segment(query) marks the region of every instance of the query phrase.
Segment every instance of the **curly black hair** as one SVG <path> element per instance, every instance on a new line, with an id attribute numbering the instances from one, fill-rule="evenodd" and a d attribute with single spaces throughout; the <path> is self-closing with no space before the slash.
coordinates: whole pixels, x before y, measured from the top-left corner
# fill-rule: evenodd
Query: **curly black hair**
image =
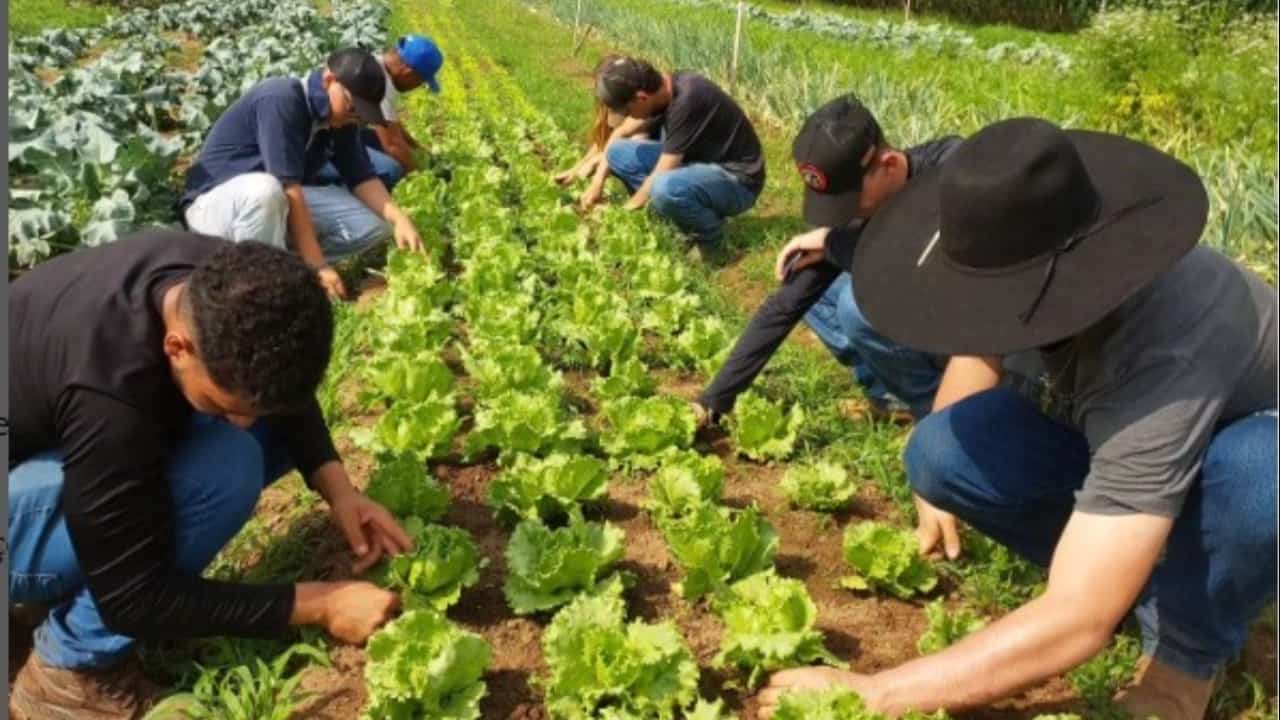
<path id="1" fill-rule="evenodd" d="M 195 328 L 197 351 L 215 385 L 249 402 L 261 415 L 296 411 L 313 398 L 329 364 L 334 331 L 332 307 L 314 272 L 293 253 L 255 242 L 226 243 L 190 274 L 186 290 L 187 306 Z"/>

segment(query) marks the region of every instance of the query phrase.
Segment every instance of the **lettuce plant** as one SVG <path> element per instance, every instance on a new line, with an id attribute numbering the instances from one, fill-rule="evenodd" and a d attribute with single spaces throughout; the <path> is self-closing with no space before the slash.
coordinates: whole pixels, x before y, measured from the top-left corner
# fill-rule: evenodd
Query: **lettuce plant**
<path id="1" fill-rule="evenodd" d="M 521 522 L 513 533 L 506 551 L 508 574 L 503 590 L 508 604 L 516 614 L 523 615 L 554 608 L 564 604 L 578 594 L 595 588 L 604 572 L 624 555 L 624 531 L 608 523 L 587 522 L 574 512 L 568 525 L 562 528 L 550 529 L 538 521 L 528 520 Z"/>
<path id="2" fill-rule="evenodd" d="M 606 494 L 609 475 L 607 464 L 594 456 L 554 453 L 545 459 L 522 455 L 489 485 L 489 503 L 502 522 L 511 523 L 526 519 L 540 520 L 546 523 L 560 523 L 578 503 L 601 500 Z"/>
<path id="3" fill-rule="evenodd" d="M 755 687 L 766 672 L 818 662 L 843 668 L 844 664 L 825 648 L 821 631 L 814 627 L 817 617 L 816 607 L 803 583 L 798 580 L 778 576 L 774 570 L 769 569 L 740 580 L 715 598 L 714 606 L 725 627 L 720 651 L 714 660 L 716 667 L 733 666 L 748 672 L 748 686 Z"/>
<path id="4" fill-rule="evenodd" d="M 882 591 L 904 599 L 933 590 L 937 584 L 937 576 L 931 564 L 919 554 L 918 540 L 913 532 L 874 521 L 866 521 L 848 527 L 843 538 L 843 555 L 854 573 L 842 579 L 841 584 L 849 589 Z"/>
<path id="5" fill-rule="evenodd" d="M 839 465 L 829 462 L 819 462 L 814 464 L 792 465 L 784 474 L 780 487 L 792 506 L 805 509 L 830 512 L 847 508 L 852 502 L 857 492 L 857 486 L 850 478 L 846 469 Z"/>
<path id="6" fill-rule="evenodd" d="M 440 519 L 446 512 L 450 499 L 449 493 L 435 478 L 428 474 L 425 464 L 410 454 L 388 455 L 379 456 L 377 466 L 371 476 L 366 494 L 394 514 L 402 518 L 412 516 L 428 522 Z"/>
<path id="7" fill-rule="evenodd" d="M 723 464 L 716 455 L 703 455 L 691 450 L 669 451 L 660 460 L 658 469 L 649 480 L 649 497 L 645 506 L 660 519 L 679 517 L 690 513 L 701 505 L 720 502 L 725 475 Z"/>
<path id="8" fill-rule="evenodd" d="M 731 509 L 704 503 L 681 517 L 663 520 L 659 525 L 676 562 L 685 570 L 685 577 L 675 588 L 686 598 L 697 598 L 709 592 L 723 588 L 726 584 L 771 567 L 778 548 L 779 540 L 777 533 L 754 506 L 743 510 Z"/>
<path id="9" fill-rule="evenodd" d="M 370 700 L 363 715 L 366 720 L 429 718 L 435 720 L 478 720 L 481 716 L 479 704 L 487 689 L 482 677 L 490 661 L 491 649 L 479 635 L 460 629 L 434 610 L 424 608 L 406 612 L 373 635 L 368 642 L 368 661 L 364 672 Z"/>
<path id="10" fill-rule="evenodd" d="M 636 621 L 625 623 L 625 606 L 621 596 L 621 582 L 609 582 L 599 592 L 580 595 L 556 614 L 542 637 L 543 655 L 547 663 L 548 675 L 538 683 L 544 687 L 546 706 L 553 720 L 594 720 L 598 718 L 651 718 L 655 720 L 673 720 L 697 697 L 698 665 L 675 624 L 670 621 L 653 624 Z"/>
<path id="11" fill-rule="evenodd" d="M 733 414 L 729 418 L 731 436 L 739 454 L 756 461 L 782 460 L 789 456 L 794 448 L 799 428 L 804 422 L 804 411 L 797 405 L 793 405 L 790 412 L 786 413 L 777 405 L 749 391 L 742 394 L 737 400 Z"/>
<path id="12" fill-rule="evenodd" d="M 465 588 L 479 581 L 479 570 L 487 564 L 487 559 L 482 558 L 469 533 L 463 529 L 423 523 L 416 518 L 410 518 L 405 524 L 405 529 L 413 538 L 414 546 L 412 551 L 392 556 L 385 561 L 382 576 L 383 584 L 402 593 L 406 607 L 414 608 L 426 605 L 442 612 L 457 602 Z"/>

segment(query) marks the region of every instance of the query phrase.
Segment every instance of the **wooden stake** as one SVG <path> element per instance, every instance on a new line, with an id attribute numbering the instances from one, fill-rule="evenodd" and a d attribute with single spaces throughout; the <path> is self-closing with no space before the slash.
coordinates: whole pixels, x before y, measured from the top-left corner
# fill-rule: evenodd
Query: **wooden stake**
<path id="1" fill-rule="evenodd" d="M 741 38 L 743 23 L 745 12 L 745 0 L 739 0 L 737 8 L 730 74 L 730 92 L 733 93 L 737 82 Z"/>

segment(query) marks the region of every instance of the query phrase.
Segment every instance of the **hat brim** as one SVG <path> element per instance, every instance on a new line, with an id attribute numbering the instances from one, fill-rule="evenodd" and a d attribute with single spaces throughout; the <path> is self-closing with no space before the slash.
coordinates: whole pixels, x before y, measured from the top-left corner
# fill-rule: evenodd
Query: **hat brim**
<path id="1" fill-rule="evenodd" d="M 1048 256 L 1004 271 L 978 271 L 958 266 L 943 253 L 941 240 L 925 255 L 939 227 L 939 167 L 915 179 L 872 218 L 861 234 L 853 256 L 853 284 L 856 303 L 873 329 L 910 348 L 942 355 L 999 355 L 1044 346 L 1076 335 L 1103 318 L 1179 260 L 1197 244 L 1207 220 L 1208 198 L 1200 178 L 1190 167 L 1149 146 L 1111 134 L 1083 131 L 1067 131 L 1103 201 L 1099 216 L 1105 218 L 1139 201 L 1157 199 L 1151 204 L 1128 213 L 1059 256 L 1052 280 L 1030 321 L 1024 323 L 1019 316 L 1031 306 L 1044 281 Z"/>
<path id="2" fill-rule="evenodd" d="M 815 227 L 839 227 L 849 224 L 856 216 L 861 191 L 856 189 L 838 193 L 819 193 L 806 186 L 803 202 L 803 214 L 806 222 Z"/>
<path id="3" fill-rule="evenodd" d="M 386 125 L 388 121 L 381 111 L 380 105 L 358 96 L 351 93 L 351 99 L 356 113 L 360 120 L 364 123 L 372 125 Z"/>

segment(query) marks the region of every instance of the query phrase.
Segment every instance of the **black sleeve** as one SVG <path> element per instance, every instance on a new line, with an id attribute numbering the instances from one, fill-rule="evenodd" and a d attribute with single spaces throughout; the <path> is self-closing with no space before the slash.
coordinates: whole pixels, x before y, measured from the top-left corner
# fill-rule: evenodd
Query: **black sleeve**
<path id="1" fill-rule="evenodd" d="M 799 271 L 764 301 L 754 314 L 738 339 L 725 364 L 702 394 L 700 401 L 703 406 L 723 415 L 732 410 L 738 395 L 747 389 L 766 365 L 783 341 L 840 274 L 840 269 L 827 263 L 818 263 Z"/>
<path id="2" fill-rule="evenodd" d="M 312 473 L 326 463 L 340 459 L 317 401 L 312 400 L 306 409 L 298 413 L 289 415 L 273 416 L 266 419 L 275 434 L 282 439 L 295 466 L 309 485 Z"/>
<path id="3" fill-rule="evenodd" d="M 212 581 L 174 568 L 174 529 L 172 499 L 167 477 L 169 452 L 162 427 L 131 406 L 91 390 L 71 390 L 59 400 L 58 423 L 64 458 L 64 483 L 62 506 L 80 570 L 109 630 L 140 639 L 221 635 L 270 637 L 286 631 L 294 605 L 293 585 L 250 585 Z"/>
<path id="4" fill-rule="evenodd" d="M 843 271 L 852 272 L 854 251 L 862 228 L 862 222 L 856 220 L 855 224 L 832 229 L 827 235 L 825 247 L 825 254 L 828 263 Z"/>

